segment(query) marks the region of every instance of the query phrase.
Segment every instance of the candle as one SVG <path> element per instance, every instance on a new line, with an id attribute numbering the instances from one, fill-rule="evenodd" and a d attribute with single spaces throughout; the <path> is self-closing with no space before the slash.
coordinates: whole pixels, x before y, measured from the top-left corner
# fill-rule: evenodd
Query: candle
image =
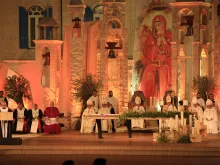
<path id="1" fill-rule="evenodd" d="M 170 118 L 169 122 L 170 130 L 171 131 L 173 131 L 173 118 Z"/>
<path id="2" fill-rule="evenodd" d="M 152 105 L 152 97 L 150 97 L 150 108 Z"/>
<path id="3" fill-rule="evenodd" d="M 184 123 L 183 126 L 186 126 L 186 119 L 184 119 Z"/>
<path id="4" fill-rule="evenodd" d="M 192 127 L 192 115 L 189 115 L 189 126 Z"/>
<path id="5" fill-rule="evenodd" d="M 159 119 L 159 133 L 163 132 L 162 131 L 162 129 L 160 128 L 162 128 L 161 124 L 162 126 L 162 119 Z"/>
<path id="6" fill-rule="evenodd" d="M 162 100 L 161 99 L 159 103 L 161 107 L 162 106 L 164 105 L 164 101 Z"/>
<path id="7" fill-rule="evenodd" d="M 183 104 L 184 106 L 188 106 L 188 100 L 183 100 Z"/>
<path id="8" fill-rule="evenodd" d="M 153 97 L 153 106 L 157 105 L 156 104 L 156 99 L 157 98 Z"/>
<path id="9" fill-rule="evenodd" d="M 192 127 L 192 134 L 195 134 L 195 127 Z"/>
<path id="10" fill-rule="evenodd" d="M 184 124 L 184 112 L 181 111 L 181 126 L 185 125 Z"/>
<path id="11" fill-rule="evenodd" d="M 178 130 L 179 124 L 179 120 L 178 115 L 175 115 L 175 128 L 177 132 Z"/>

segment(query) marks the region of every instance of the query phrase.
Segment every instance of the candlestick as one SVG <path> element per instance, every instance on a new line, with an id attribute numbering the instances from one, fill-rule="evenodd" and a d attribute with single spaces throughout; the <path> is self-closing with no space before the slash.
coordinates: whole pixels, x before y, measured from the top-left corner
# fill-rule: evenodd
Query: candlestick
<path id="1" fill-rule="evenodd" d="M 159 133 L 163 132 L 162 131 L 162 125 L 161 127 L 162 123 L 162 119 L 159 119 Z"/>
<path id="2" fill-rule="evenodd" d="M 181 126 L 185 125 L 184 124 L 184 112 L 181 111 Z"/>
<path id="3" fill-rule="evenodd" d="M 186 119 L 184 119 L 184 123 L 183 126 L 186 126 Z"/>
<path id="4" fill-rule="evenodd" d="M 150 108 L 152 105 L 152 97 L 150 97 Z"/>
<path id="5" fill-rule="evenodd" d="M 192 127 L 192 134 L 195 134 L 195 127 Z"/>
<path id="6" fill-rule="evenodd" d="M 189 126 L 192 127 L 192 115 L 189 115 Z"/>
<path id="7" fill-rule="evenodd" d="M 175 115 L 175 128 L 177 132 L 178 130 L 179 124 L 179 120 L 178 115 Z"/>

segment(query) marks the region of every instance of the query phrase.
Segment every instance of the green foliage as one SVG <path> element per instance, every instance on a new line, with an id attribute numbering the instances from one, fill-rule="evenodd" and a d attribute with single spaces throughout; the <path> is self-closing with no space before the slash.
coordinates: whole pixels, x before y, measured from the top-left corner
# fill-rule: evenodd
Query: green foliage
<path id="1" fill-rule="evenodd" d="M 84 109 L 86 105 L 86 101 L 91 97 L 93 90 L 97 90 L 98 91 L 103 87 L 103 83 L 98 79 L 93 76 L 93 75 L 90 74 L 83 77 L 77 78 L 74 80 L 73 81 L 74 89 L 74 93 L 72 93 L 73 96 L 75 100 L 77 100 L 79 102 L 83 102 L 83 106 L 82 108 Z"/>
<path id="2" fill-rule="evenodd" d="M 151 118 L 175 118 L 175 115 L 178 115 L 179 118 L 181 115 L 181 113 L 179 112 L 149 112 L 141 113 L 135 112 L 131 110 L 129 110 L 125 112 L 121 115 L 120 114 L 120 119 L 121 123 L 125 123 L 126 119 L 132 117 L 136 118 L 140 117 Z M 190 117 L 188 116 L 192 114 L 191 112 L 184 112 L 184 117 L 188 119 Z"/>
<path id="3" fill-rule="evenodd" d="M 169 141 L 168 137 L 166 136 L 164 130 L 160 135 L 159 137 L 158 135 L 157 142 L 160 143 L 168 143 Z"/>
<path id="4" fill-rule="evenodd" d="M 177 142 L 178 143 L 183 143 L 181 144 L 186 143 L 191 143 L 190 138 L 190 136 L 188 135 L 183 135 L 182 138 L 181 136 Z"/>
<path id="5" fill-rule="evenodd" d="M 30 88 L 29 81 L 21 75 L 22 76 L 18 76 L 14 75 L 10 77 L 8 77 L 5 79 L 4 88 L 7 98 L 8 97 L 16 101 L 17 102 L 22 102 L 23 104 L 23 97 L 26 98 L 31 99 L 30 90 Z"/>
<path id="6" fill-rule="evenodd" d="M 214 92 L 217 87 L 217 86 L 214 79 L 212 78 L 210 78 L 206 76 L 197 76 L 199 77 L 194 77 L 193 81 L 192 90 L 195 92 L 199 92 L 201 93 L 201 97 L 206 100 L 207 99 L 206 96 L 207 98 L 206 94 L 209 93 L 214 93 Z"/>

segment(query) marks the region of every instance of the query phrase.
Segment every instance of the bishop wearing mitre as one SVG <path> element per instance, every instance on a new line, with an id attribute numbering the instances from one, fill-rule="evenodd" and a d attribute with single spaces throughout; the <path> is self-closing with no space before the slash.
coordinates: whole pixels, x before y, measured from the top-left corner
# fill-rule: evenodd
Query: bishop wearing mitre
<path id="1" fill-rule="evenodd" d="M 11 138 L 12 136 L 12 121 L 0 121 L 0 138 Z M 7 107 L 7 104 L 4 100 L 2 103 L 1 101 L 0 113 L 10 112 L 14 112 L 12 110 Z"/>
<path id="2" fill-rule="evenodd" d="M 96 120 L 94 119 L 87 119 L 84 117 L 91 114 L 95 114 L 95 111 L 93 107 L 93 103 L 92 100 L 88 99 L 90 100 L 87 100 L 87 107 L 84 111 L 82 117 L 81 128 L 80 132 L 83 133 L 92 133 L 94 129 L 95 123 L 96 125 Z"/>
<path id="3" fill-rule="evenodd" d="M 194 115 L 195 119 L 199 120 L 201 124 L 203 120 L 203 110 L 200 105 L 199 106 L 198 99 L 195 97 L 192 99 L 191 106 L 192 104 L 191 111 Z"/>
<path id="4" fill-rule="evenodd" d="M 171 102 L 172 100 L 170 95 L 167 95 L 166 100 L 166 104 L 163 108 L 163 111 L 167 111 L 170 112 L 168 111 L 173 112 L 177 111 L 176 105 L 175 107 Z"/>
<path id="5" fill-rule="evenodd" d="M 206 102 L 206 108 L 203 115 L 203 122 L 205 126 L 206 124 L 207 128 L 207 133 L 213 134 L 217 134 L 218 132 L 218 117 L 216 109 L 213 107 L 213 103 L 209 98 Z"/>
<path id="6" fill-rule="evenodd" d="M 145 111 L 144 107 L 141 105 L 141 98 L 137 96 L 135 99 L 135 106 L 134 106 L 132 111 L 135 112 L 140 113 L 144 113 Z M 136 118 L 137 119 L 132 119 L 131 122 L 132 128 L 144 128 L 144 119 Z"/>

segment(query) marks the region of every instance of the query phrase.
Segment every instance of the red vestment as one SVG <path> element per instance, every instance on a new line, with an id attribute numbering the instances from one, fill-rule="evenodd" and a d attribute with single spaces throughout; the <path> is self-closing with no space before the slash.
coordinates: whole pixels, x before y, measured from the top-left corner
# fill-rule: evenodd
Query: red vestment
<path id="1" fill-rule="evenodd" d="M 54 107 L 47 107 L 44 112 L 44 117 L 49 117 L 47 118 L 52 119 L 60 116 L 60 114 L 58 108 Z M 61 131 L 60 125 L 59 123 L 55 124 L 51 124 L 47 125 L 45 121 L 44 129 L 44 133 L 60 133 Z"/>

